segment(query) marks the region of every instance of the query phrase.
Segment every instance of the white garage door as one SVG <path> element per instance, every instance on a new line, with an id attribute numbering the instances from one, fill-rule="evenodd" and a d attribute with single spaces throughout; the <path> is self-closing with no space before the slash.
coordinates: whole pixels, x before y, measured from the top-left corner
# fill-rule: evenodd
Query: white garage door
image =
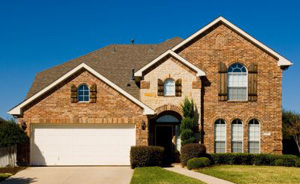
<path id="1" fill-rule="evenodd" d="M 32 128 L 31 151 L 31 165 L 130 165 L 130 147 L 135 145 L 136 140 L 135 137 L 136 134 L 134 125 L 34 125 Z"/>

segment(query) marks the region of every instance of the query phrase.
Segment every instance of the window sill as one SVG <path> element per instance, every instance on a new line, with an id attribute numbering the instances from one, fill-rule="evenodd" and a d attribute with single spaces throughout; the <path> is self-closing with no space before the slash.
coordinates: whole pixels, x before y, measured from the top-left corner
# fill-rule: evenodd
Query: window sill
<path id="1" fill-rule="evenodd" d="M 247 103 L 251 101 L 246 100 L 248 101 L 239 101 L 231 100 L 226 101 L 229 103 Z"/>

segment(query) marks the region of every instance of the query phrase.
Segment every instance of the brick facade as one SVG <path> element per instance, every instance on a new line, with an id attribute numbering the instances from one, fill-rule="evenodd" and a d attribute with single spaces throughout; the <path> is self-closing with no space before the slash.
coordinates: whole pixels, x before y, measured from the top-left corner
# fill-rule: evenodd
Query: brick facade
<path id="1" fill-rule="evenodd" d="M 54 89 L 24 109 L 23 117 L 18 119 L 20 124 L 21 121 L 25 121 L 27 125 L 26 133 L 30 136 L 31 125 L 36 123 L 55 124 L 61 123 L 62 124 L 110 124 L 114 123 L 119 124 L 124 124 L 128 123 L 136 125 L 136 145 L 148 145 L 148 130 L 142 130 L 141 125 L 142 121 L 148 124 L 148 118 L 143 115 L 143 109 L 134 103 L 87 71 L 82 70 L 74 75 L 62 83 Z M 71 103 L 70 93 L 72 84 L 78 86 L 83 83 L 88 85 L 89 87 L 95 83 L 97 86 L 97 99 L 96 103 Z M 29 163 L 29 147 L 21 149 L 23 150 L 22 156 L 17 159 L 21 162 Z"/>
<path id="2" fill-rule="evenodd" d="M 201 69 L 206 72 L 207 78 L 209 85 L 205 86 L 203 100 L 203 108 L 204 130 L 205 134 L 204 138 L 204 142 L 207 148 L 210 153 L 214 152 L 214 123 L 216 119 L 221 118 L 225 120 L 227 124 L 227 152 L 231 152 L 231 123 L 233 119 L 238 118 L 242 120 L 244 129 L 244 152 L 248 152 L 248 123 L 250 119 L 255 118 L 259 120 L 261 127 L 261 153 L 282 153 L 282 134 L 281 130 L 282 122 L 281 118 L 282 104 L 282 70 L 277 65 L 277 60 L 223 24 L 215 27 L 204 35 L 199 36 L 183 49 L 179 51 L 180 55 Z M 253 62 L 258 62 L 258 98 L 257 102 L 242 102 L 218 101 L 218 88 L 219 82 L 218 65 L 220 61 L 229 66 L 233 63 L 238 62 L 244 64 L 247 68 Z M 272 135 L 264 135 L 264 132 L 270 132 Z"/>
<path id="3" fill-rule="evenodd" d="M 243 151 L 248 153 L 248 122 L 254 118 L 259 120 L 261 129 L 261 153 L 282 153 L 282 124 L 281 120 L 282 106 L 282 70 L 277 65 L 277 59 L 262 50 L 228 27 L 223 24 L 218 24 L 186 45 L 176 52 L 185 59 L 206 73 L 206 77 L 200 79 L 195 72 L 173 57 L 164 58 L 145 72 L 143 78 L 140 82 L 139 100 L 155 111 L 156 115 L 166 111 L 173 111 L 181 115 L 180 105 L 186 97 L 194 100 L 198 116 L 199 130 L 204 129 L 203 141 L 210 153 L 214 153 L 214 122 L 220 118 L 226 120 L 227 128 L 226 151 L 231 153 L 231 121 L 237 118 L 242 120 L 244 130 Z M 78 124 L 111 123 L 130 123 L 136 125 L 136 145 L 149 145 L 149 137 L 148 122 L 152 117 L 143 115 L 143 109 L 87 71 L 81 70 L 23 109 L 23 114 L 18 121 L 27 123 L 27 132 L 30 137 L 31 125 L 37 123 L 58 123 L 65 124 L 74 123 Z M 241 63 L 247 67 L 253 62 L 258 63 L 258 84 L 257 88 L 258 100 L 254 102 L 247 102 L 219 101 L 218 96 L 219 80 L 218 67 L 220 61 L 228 66 L 236 62 Z M 96 103 L 72 103 L 70 98 L 72 85 L 78 86 L 83 83 L 89 86 L 97 84 L 97 96 Z M 182 80 L 182 95 L 169 97 L 158 96 L 158 79 L 165 80 L 169 78 Z M 22 158 L 18 158 L 24 162 L 29 162 L 29 147 L 23 149 Z M 142 121 L 146 122 L 146 130 L 141 130 Z"/>

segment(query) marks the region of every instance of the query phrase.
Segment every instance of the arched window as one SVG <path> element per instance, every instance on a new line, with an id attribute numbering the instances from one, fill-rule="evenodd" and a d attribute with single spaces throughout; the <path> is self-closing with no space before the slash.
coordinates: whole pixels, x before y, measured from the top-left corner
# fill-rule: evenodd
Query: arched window
<path id="1" fill-rule="evenodd" d="M 175 96 L 175 81 L 172 79 L 167 79 L 166 81 L 165 79 L 164 86 L 164 96 Z"/>
<path id="2" fill-rule="evenodd" d="M 248 82 L 247 77 L 247 71 L 244 65 L 243 65 L 239 63 L 235 63 L 231 65 L 228 70 L 228 100 L 239 101 L 246 101 L 247 99 L 247 86 Z"/>
<path id="3" fill-rule="evenodd" d="M 90 96 L 90 94 L 88 86 L 85 84 L 83 84 L 79 86 L 78 89 L 78 102 L 89 102 Z"/>
<path id="4" fill-rule="evenodd" d="M 243 151 L 243 125 L 241 120 L 237 119 L 234 119 L 232 123 L 232 152 L 235 153 L 242 153 Z"/>
<path id="5" fill-rule="evenodd" d="M 215 144 L 214 142 L 215 148 L 215 153 L 225 153 L 226 151 L 226 124 L 224 120 L 223 119 L 219 119 L 215 121 L 215 132 L 214 130 L 215 138 Z"/>
<path id="6" fill-rule="evenodd" d="M 259 153 L 260 151 L 260 126 L 258 120 L 254 119 L 251 119 L 249 123 L 249 135 L 248 152 L 251 153 Z"/>

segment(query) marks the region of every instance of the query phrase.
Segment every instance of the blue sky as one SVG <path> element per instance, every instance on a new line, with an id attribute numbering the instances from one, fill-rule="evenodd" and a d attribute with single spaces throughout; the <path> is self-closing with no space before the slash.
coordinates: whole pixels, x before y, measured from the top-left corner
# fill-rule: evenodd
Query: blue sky
<path id="1" fill-rule="evenodd" d="M 254 0 L 248 1 L 199 1 L 192 1 L 188 0 L 180 1 L 173 0 L 129 1 L 94 1 L 86 0 L 82 1 L 30 0 L 0 0 L 0 77 L 2 89 L 0 91 L 0 116 L 6 119 L 11 117 L 5 112 L 23 100 L 33 81 L 36 73 L 85 54 L 107 45 L 115 43 L 128 44 L 133 37 L 137 43 L 158 43 L 170 38 L 177 36 L 185 38 L 216 18 L 221 15 L 247 32 L 294 63 L 290 69 L 284 72 L 283 79 L 283 108 L 300 112 L 300 99 L 299 95 L 300 87 L 300 20 L 299 1 L 259 1 Z"/>

